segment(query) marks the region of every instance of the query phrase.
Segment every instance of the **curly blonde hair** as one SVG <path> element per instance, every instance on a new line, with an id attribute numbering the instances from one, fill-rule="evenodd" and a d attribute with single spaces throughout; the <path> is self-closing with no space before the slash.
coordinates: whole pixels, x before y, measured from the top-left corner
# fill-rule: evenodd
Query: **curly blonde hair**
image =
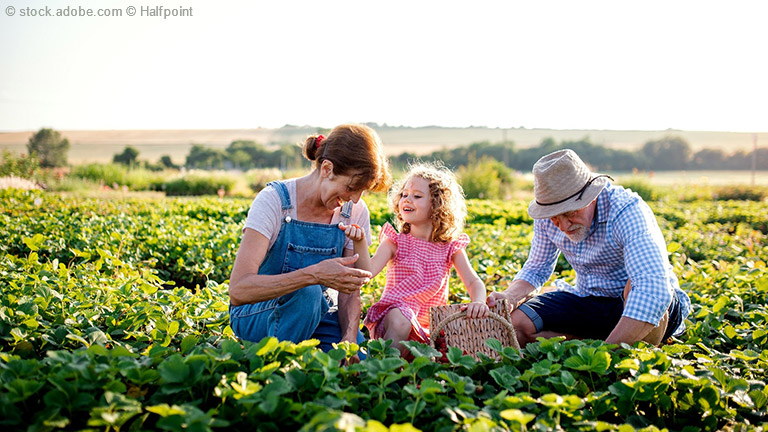
<path id="1" fill-rule="evenodd" d="M 410 223 L 404 222 L 399 209 L 399 201 L 402 195 L 402 191 L 409 180 L 415 177 L 419 177 L 429 182 L 429 192 L 431 199 L 431 205 L 432 235 L 430 241 L 435 242 L 447 242 L 457 239 L 463 231 L 467 210 L 463 191 L 454 174 L 443 165 L 435 163 L 417 163 L 409 166 L 407 174 L 394 185 L 390 191 L 388 196 L 390 207 L 395 216 L 395 224 L 402 234 L 410 232 Z"/>

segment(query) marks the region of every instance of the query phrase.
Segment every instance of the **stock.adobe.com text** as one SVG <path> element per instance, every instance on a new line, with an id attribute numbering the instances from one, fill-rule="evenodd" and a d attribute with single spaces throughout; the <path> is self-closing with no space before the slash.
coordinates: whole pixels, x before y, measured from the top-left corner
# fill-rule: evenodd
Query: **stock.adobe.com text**
<path id="1" fill-rule="evenodd" d="M 10 17 L 123 17 L 160 17 L 164 19 L 180 17 L 193 17 L 193 7 L 185 7 L 167 8 L 163 6 L 127 6 L 123 8 L 90 8 L 79 6 L 69 6 L 62 8 L 52 8 L 48 6 L 40 7 L 15 7 L 10 5 L 5 8 L 6 15 Z"/>

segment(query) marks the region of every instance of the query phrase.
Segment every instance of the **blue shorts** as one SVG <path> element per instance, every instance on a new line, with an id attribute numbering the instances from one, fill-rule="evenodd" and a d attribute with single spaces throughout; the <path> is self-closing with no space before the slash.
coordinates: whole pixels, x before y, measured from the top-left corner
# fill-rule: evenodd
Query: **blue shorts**
<path id="1" fill-rule="evenodd" d="M 551 291 L 535 296 L 517 308 L 532 320 L 537 332 L 545 330 L 568 334 L 581 338 L 605 340 L 616 326 L 623 313 L 624 303 L 622 298 L 593 296 L 581 297 L 565 291 Z M 667 340 L 681 323 L 679 300 L 676 294 L 669 308 L 669 316 L 668 325 L 663 340 Z"/>

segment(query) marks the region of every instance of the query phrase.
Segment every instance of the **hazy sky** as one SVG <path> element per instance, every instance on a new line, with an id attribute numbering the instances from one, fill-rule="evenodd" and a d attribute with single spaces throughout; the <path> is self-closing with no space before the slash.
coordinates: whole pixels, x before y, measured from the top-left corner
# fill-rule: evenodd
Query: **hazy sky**
<path id="1" fill-rule="evenodd" d="M 203 129 L 277 127 L 290 124 L 330 127 L 346 121 L 415 126 L 431 125 L 585 129 L 768 131 L 768 1 L 485 1 L 359 0 L 355 1 L 283 0 L 264 1 L 0 0 L 0 131 L 33 130 L 44 126 L 59 129 Z M 110 9 L 113 17 L 21 16 L 44 12 L 46 5 L 54 16 L 59 8 Z M 181 7 L 188 16 L 148 16 L 140 9 L 158 6 L 178 12 Z M 136 16 L 128 16 L 129 7 L 135 7 Z"/>

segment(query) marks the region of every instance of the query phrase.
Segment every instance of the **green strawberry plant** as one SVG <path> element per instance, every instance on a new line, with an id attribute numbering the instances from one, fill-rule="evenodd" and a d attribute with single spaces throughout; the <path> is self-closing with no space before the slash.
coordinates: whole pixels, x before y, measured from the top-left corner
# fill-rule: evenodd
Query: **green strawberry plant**
<path id="1" fill-rule="evenodd" d="M 387 340 L 371 340 L 359 345 L 345 343 L 326 353 L 317 349 L 317 340 L 294 344 L 269 338 L 256 343 L 238 341 L 228 326 L 228 278 L 250 201 L 243 199 L 178 198 L 158 199 L 102 199 L 65 197 L 38 191 L 0 191 L 0 288 L 0 426 L 5 430 L 266 430 L 454 431 L 459 430 L 596 430 L 625 431 L 764 430 L 768 421 L 767 369 L 768 365 L 768 282 L 766 233 L 768 204 L 751 202 L 652 202 L 667 239 L 670 260 L 694 307 L 684 334 L 658 349 L 641 343 L 617 346 L 589 340 L 540 339 L 519 352 L 491 338 L 485 343 L 498 354 L 498 360 L 480 354 L 477 360 L 453 346 L 440 350 L 416 342 L 405 343 L 414 360 L 405 362 Z M 489 289 L 502 289 L 526 261 L 533 226 L 525 211 L 526 203 L 470 200 L 467 232 L 472 240 L 467 249 L 472 264 Z M 383 221 L 392 220 L 383 195 L 367 195 L 375 240 Z M 386 280 L 382 273 L 363 289 L 364 310 L 377 299 Z M 469 300 L 459 279 L 452 273 L 449 292 L 452 303 Z M 561 260 L 553 277 L 574 278 L 572 269 Z M 356 364 L 347 360 L 362 349 L 368 358 Z"/>

